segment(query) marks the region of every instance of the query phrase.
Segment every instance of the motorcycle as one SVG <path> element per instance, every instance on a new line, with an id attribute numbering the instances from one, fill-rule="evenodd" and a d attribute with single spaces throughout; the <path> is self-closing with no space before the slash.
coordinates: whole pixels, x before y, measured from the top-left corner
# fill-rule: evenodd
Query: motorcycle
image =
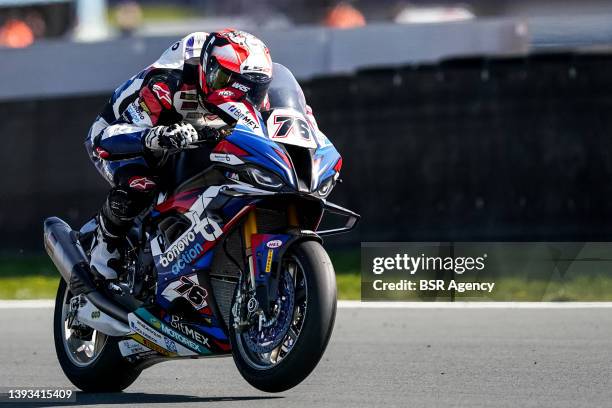
<path id="1" fill-rule="evenodd" d="M 320 361 L 331 335 L 336 311 L 336 288 L 334 267 L 322 245 L 322 236 L 350 231 L 358 223 L 359 215 L 326 200 L 338 180 L 343 160 L 334 147 L 309 119 L 302 90 L 289 70 L 276 63 L 269 93 L 270 109 L 262 113 L 245 103 L 227 102 L 221 107 L 239 119 L 232 131 L 211 149 L 186 150 L 176 155 L 177 174 L 181 174 L 172 190 L 159 192 L 155 205 L 136 219 L 128 234 L 117 279 L 103 280 L 90 270 L 89 254 L 97 224 L 95 217 L 77 231 L 55 216 L 44 221 L 44 241 L 46 250 L 62 276 L 55 301 L 54 335 L 57 357 L 66 376 L 79 389 L 91 392 L 123 390 L 136 380 L 143 369 L 170 359 L 232 356 L 241 375 L 255 388 L 272 393 L 290 389 L 306 378 Z M 323 216 L 329 212 L 345 220 L 339 227 L 318 230 Z"/>

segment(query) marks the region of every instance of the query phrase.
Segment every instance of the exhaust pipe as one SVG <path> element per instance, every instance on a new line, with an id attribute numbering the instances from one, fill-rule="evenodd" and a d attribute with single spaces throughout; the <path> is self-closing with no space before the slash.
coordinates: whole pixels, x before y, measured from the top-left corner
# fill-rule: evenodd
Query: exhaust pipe
<path id="1" fill-rule="evenodd" d="M 44 220 L 44 243 L 46 251 L 63 278 L 69 286 L 74 295 L 92 292 L 95 288 L 90 278 L 91 275 L 86 275 L 87 279 L 79 279 L 85 272 L 89 272 L 89 263 L 82 247 L 78 240 L 77 233 L 71 229 L 69 225 L 57 217 L 51 217 Z"/>
<path id="2" fill-rule="evenodd" d="M 84 294 L 91 303 L 106 314 L 126 324 L 128 323 L 128 312 L 122 307 L 113 302 L 98 291 L 91 279 L 92 275 L 87 257 L 78 239 L 77 232 L 72 230 L 70 226 L 58 217 L 49 217 L 44 222 L 44 243 L 46 251 L 74 295 Z"/>

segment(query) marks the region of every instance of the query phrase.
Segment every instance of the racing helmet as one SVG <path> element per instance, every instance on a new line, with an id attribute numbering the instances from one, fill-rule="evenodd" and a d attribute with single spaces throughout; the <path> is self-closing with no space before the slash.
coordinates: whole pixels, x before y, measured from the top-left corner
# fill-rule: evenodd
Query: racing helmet
<path id="1" fill-rule="evenodd" d="M 268 48 L 260 39 L 248 33 L 232 29 L 228 29 L 217 32 L 213 32 L 209 35 L 202 49 L 199 66 L 199 84 L 201 92 L 205 97 L 214 91 L 224 88 L 230 87 L 245 94 L 247 100 L 255 106 L 260 107 L 265 100 L 272 77 L 272 62 Z"/>

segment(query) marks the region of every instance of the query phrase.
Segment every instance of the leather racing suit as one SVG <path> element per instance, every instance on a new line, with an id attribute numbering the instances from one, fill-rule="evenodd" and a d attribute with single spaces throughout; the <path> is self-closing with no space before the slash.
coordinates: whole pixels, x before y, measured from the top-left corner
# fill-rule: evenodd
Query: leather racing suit
<path id="1" fill-rule="evenodd" d="M 159 59 L 117 88 L 91 127 L 85 143 L 88 155 L 99 172 L 112 186 L 100 213 L 98 221 L 107 236 L 118 238 L 124 237 L 133 219 L 151 204 L 158 186 L 160 169 L 168 157 L 167 153 L 153 152 L 146 148 L 143 141 L 158 126 L 167 126 L 182 122 L 191 124 L 196 130 L 221 128 L 234 123 L 236 120 L 202 98 L 198 88 L 198 59 L 208 34 L 203 32 L 194 32 L 175 43 L 163 53 Z"/>
<path id="2" fill-rule="evenodd" d="M 245 109 L 255 115 L 254 106 L 264 110 L 271 108 L 267 90 L 272 78 L 272 64 L 267 47 L 257 38 L 247 33 L 229 29 L 215 33 L 195 32 L 176 42 L 163 53 L 159 59 L 118 87 L 91 127 L 85 143 L 88 154 L 96 168 L 112 187 L 97 218 L 98 224 L 95 241 L 92 246 L 90 264 L 94 272 L 107 279 L 116 279 L 123 240 L 134 218 L 150 206 L 159 187 L 171 187 L 165 185 L 177 169 L 171 155 L 198 140 L 218 140 L 218 136 L 241 119 L 249 126 L 261 132 L 261 128 L 241 110 Z M 318 134 L 319 130 L 311 110 L 300 91 L 307 119 Z M 205 78 L 206 91 L 202 90 Z"/>

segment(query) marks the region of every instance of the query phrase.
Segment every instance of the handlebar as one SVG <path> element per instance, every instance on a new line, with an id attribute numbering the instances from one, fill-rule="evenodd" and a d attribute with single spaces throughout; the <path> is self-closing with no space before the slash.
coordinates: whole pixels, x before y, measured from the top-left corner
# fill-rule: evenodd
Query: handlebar
<path id="1" fill-rule="evenodd" d="M 183 149 L 194 149 L 198 148 L 203 145 L 214 144 L 216 145 L 219 142 L 233 131 L 233 127 L 225 126 L 226 127 L 218 128 L 204 127 L 201 129 L 197 130 L 199 138 L 199 140 L 193 142 L 188 145 Z"/>

